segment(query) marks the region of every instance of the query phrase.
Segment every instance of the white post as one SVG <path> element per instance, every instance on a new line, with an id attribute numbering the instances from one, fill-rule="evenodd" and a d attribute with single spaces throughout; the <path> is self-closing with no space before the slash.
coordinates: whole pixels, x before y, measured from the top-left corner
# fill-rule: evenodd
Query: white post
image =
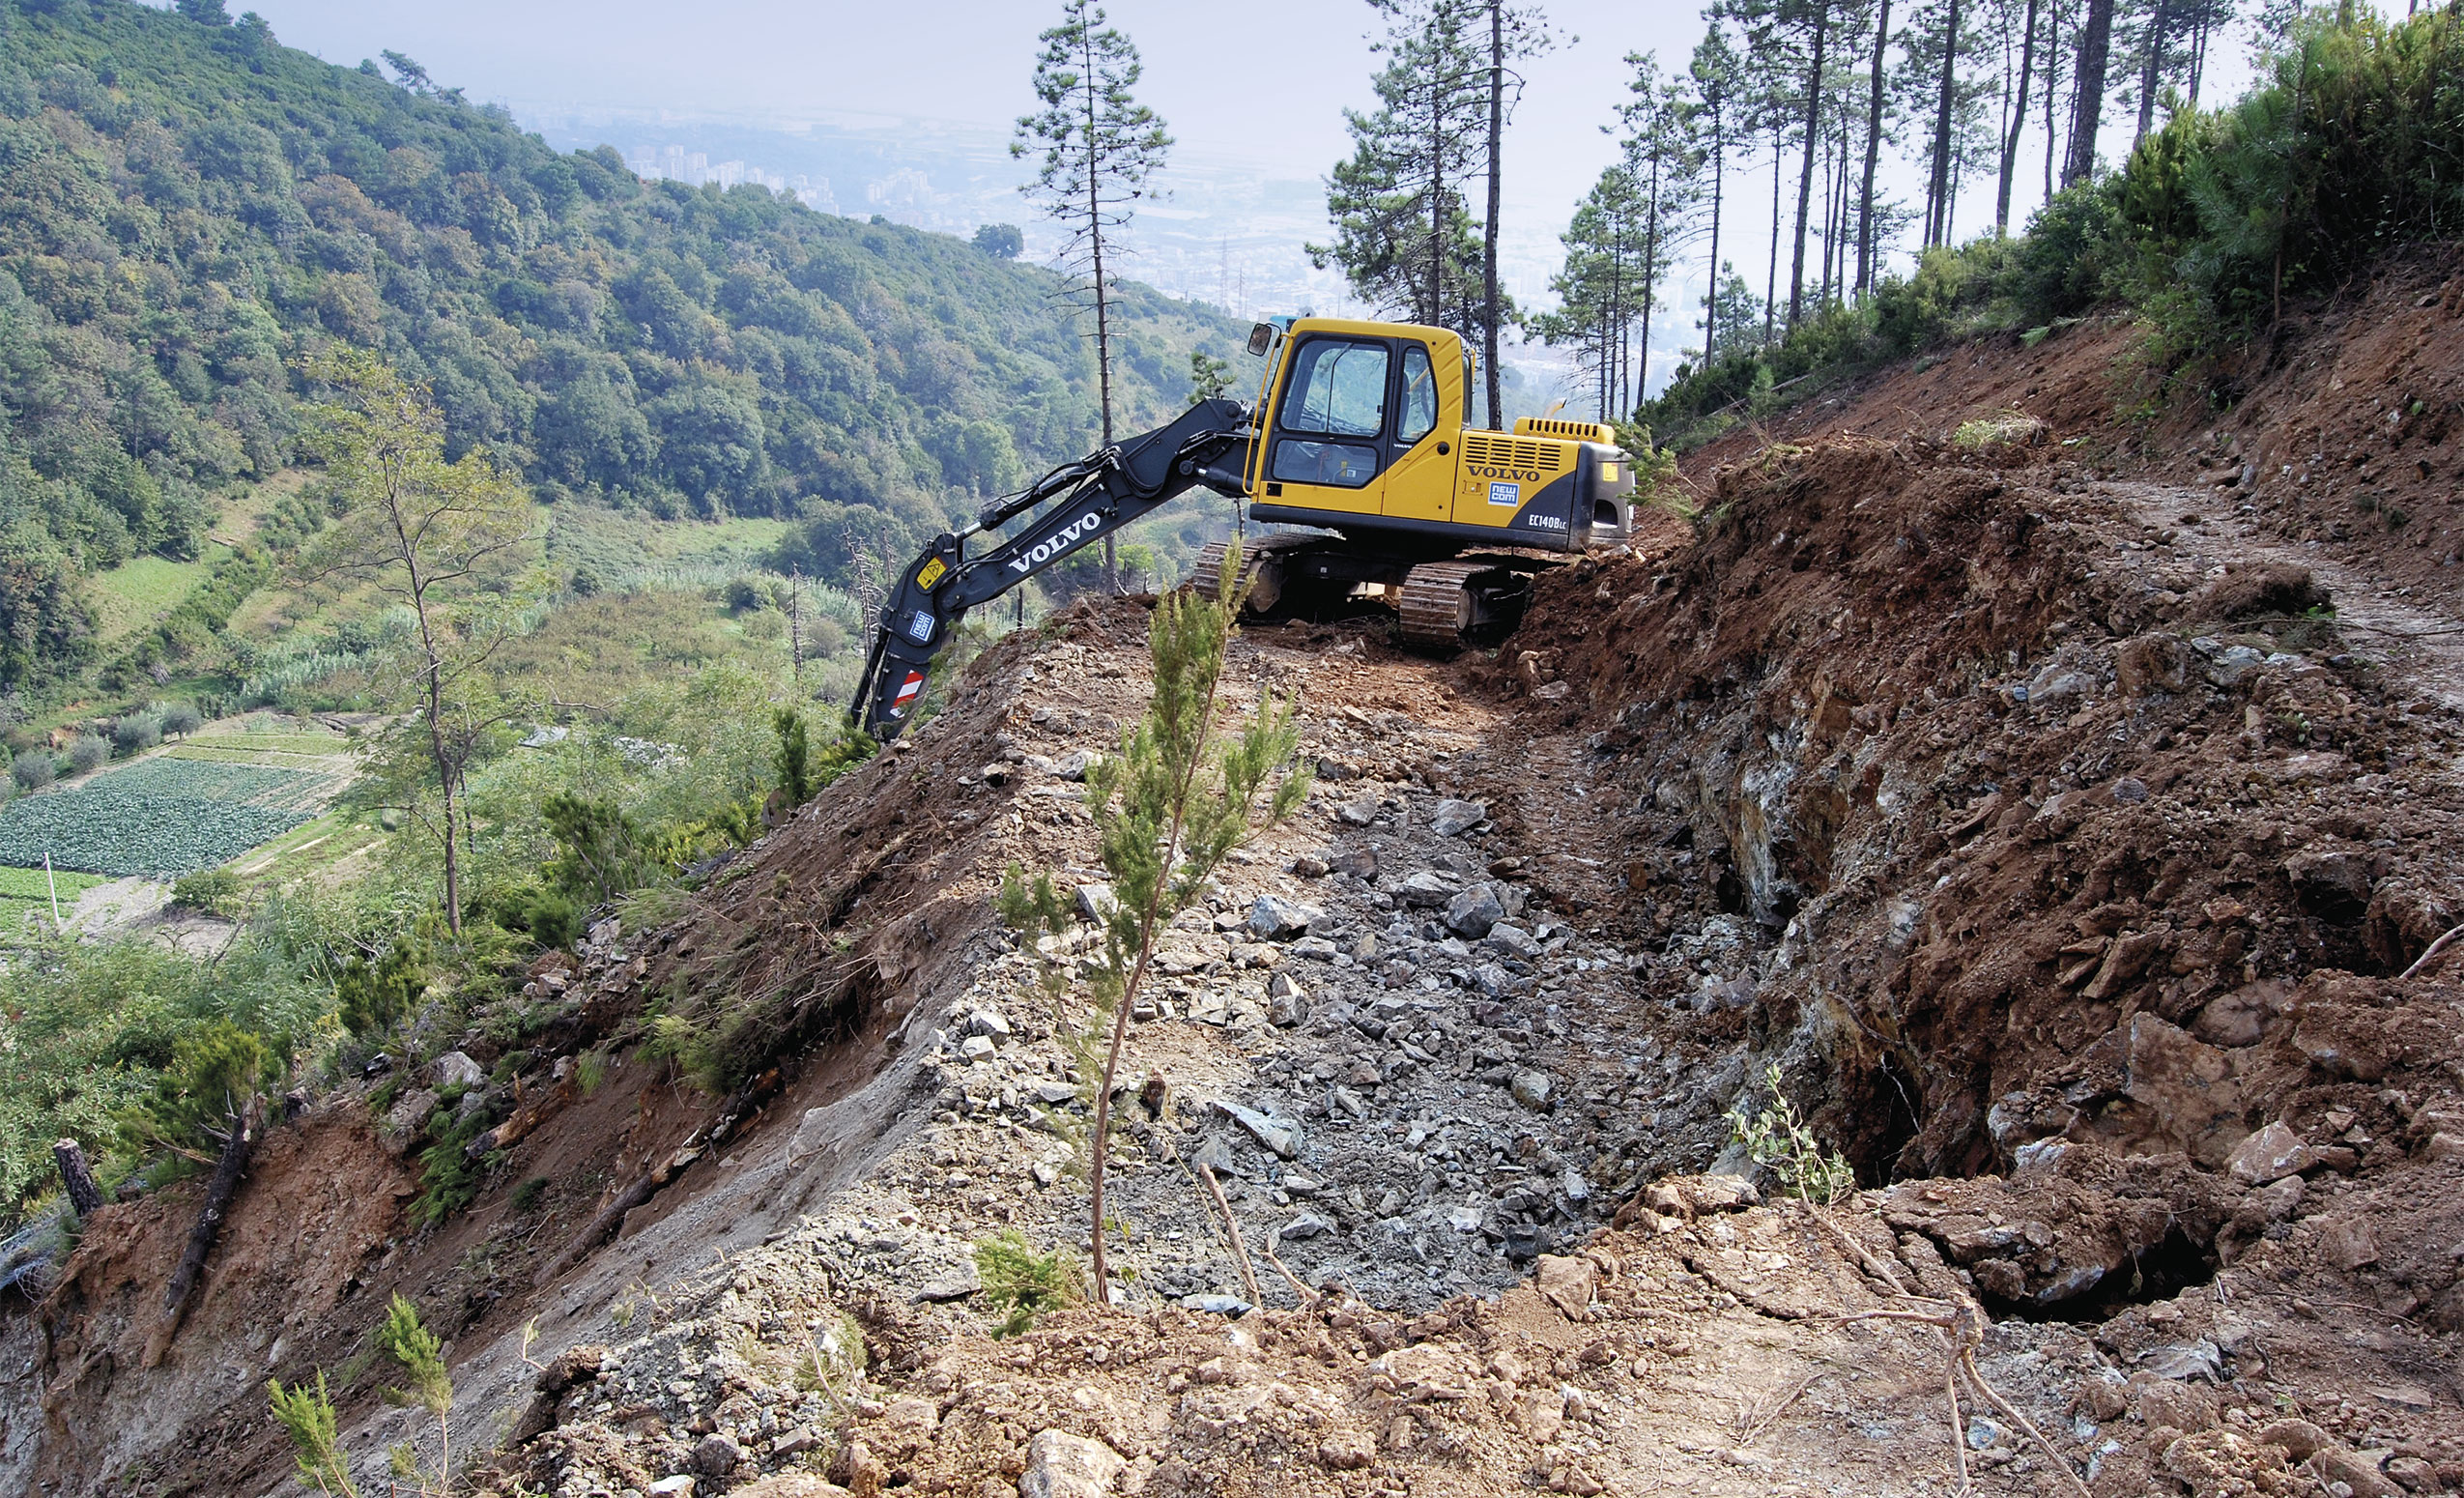
<path id="1" fill-rule="evenodd" d="M 51 907 L 55 924 L 55 931 L 59 930 L 62 925 L 57 897 L 56 879 L 53 873 L 50 856 L 46 850 L 44 857 L 44 864 Z"/>

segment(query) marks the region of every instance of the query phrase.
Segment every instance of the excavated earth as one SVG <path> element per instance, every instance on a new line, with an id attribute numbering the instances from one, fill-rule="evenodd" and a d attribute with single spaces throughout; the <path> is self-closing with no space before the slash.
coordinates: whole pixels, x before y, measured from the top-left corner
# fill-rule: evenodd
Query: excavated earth
<path id="1" fill-rule="evenodd" d="M 572 1495 L 1382 1493 L 2392 1493 L 2464 1490 L 2464 942 L 2430 951 L 2464 916 L 2464 613 L 2452 562 L 2464 352 L 2450 266 L 2404 264 L 2221 374 L 2222 419 L 2135 384 L 2131 330 L 2088 323 L 1893 372 L 1700 454 L 1683 478 L 1701 515 L 1554 575 L 1504 648 L 1442 663 L 1396 652 L 1375 620 L 1252 625 L 1230 653 L 1230 706 L 1297 692 L 1314 784 L 1300 813 L 1240 852 L 1170 935 L 1132 1023 L 1113 1181 L 1119 1307 L 1071 1306 L 999 1337 L 973 1246 L 1005 1229 L 1083 1259 L 1085 1193 L 1071 1140 L 1084 990 L 1040 983 L 1090 952 L 1086 931 L 1024 951 L 991 910 L 1013 860 L 1102 900 L 1083 775 L 1145 698 L 1144 604 L 1084 605 L 975 659 L 937 717 L 780 827 L 653 931 L 605 925 L 463 1032 L 414 1035 L 401 1067 L 328 1093 L 272 1134 L 178 1334 L 160 1327 L 161 1287 L 197 1206 L 194 1182 L 96 1213 L 41 1301 L 0 1309 L 12 1395 L 0 1402 L 0 1471 L 13 1491 L 174 1494 L 298 1491 L 262 1383 L 329 1372 L 363 1492 L 401 1440 L 434 1460 L 435 1423 L 384 1401 L 366 1333 L 397 1291 L 450 1340 L 457 1464 L 473 1489 Z M 454 1078 L 497 1162 L 469 1210 L 414 1232 L 417 1133 Z M 1735 1141 L 1728 1114 L 1769 1107 L 1773 1079 L 1863 1188 L 1810 1205 Z M 751 1084 L 714 1099 L 639 1045 L 685 1023 L 758 1055 Z"/>

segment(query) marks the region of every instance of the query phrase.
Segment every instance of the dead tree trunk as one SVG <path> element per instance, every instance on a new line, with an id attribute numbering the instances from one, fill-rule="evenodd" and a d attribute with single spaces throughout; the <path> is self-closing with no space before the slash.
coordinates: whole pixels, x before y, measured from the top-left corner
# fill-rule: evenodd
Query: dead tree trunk
<path id="1" fill-rule="evenodd" d="M 229 1207 L 247 1167 L 262 1120 L 262 1101 L 253 1098 L 237 1113 L 229 1116 L 229 1130 L 199 1216 L 190 1232 L 184 1253 L 165 1290 L 165 1315 L 146 1353 L 145 1366 L 156 1366 L 177 1335 Z"/>
<path id="2" fill-rule="evenodd" d="M 73 1211 L 81 1221 L 104 1204 L 104 1198 L 76 1139 L 64 1138 L 54 1142 L 53 1155 L 65 1190 Z"/>

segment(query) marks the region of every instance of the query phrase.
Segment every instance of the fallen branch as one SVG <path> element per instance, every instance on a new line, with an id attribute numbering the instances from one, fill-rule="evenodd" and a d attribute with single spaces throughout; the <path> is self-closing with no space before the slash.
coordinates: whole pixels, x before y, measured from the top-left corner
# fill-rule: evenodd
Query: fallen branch
<path id="1" fill-rule="evenodd" d="M 1237 1268 L 1245 1288 L 1252 1305 L 1262 1305 L 1262 1294 L 1245 1245 L 1238 1222 L 1211 1167 L 1200 1162 L 1195 1168 L 1225 1223 Z"/>
<path id="2" fill-rule="evenodd" d="M 163 1318 L 144 1354 L 143 1367 L 158 1367 L 179 1331 L 229 1207 L 247 1167 L 262 1118 L 262 1099 L 253 1097 L 236 1112 L 228 1115 L 229 1128 L 200 1213 L 188 1236 L 186 1250 L 166 1287 Z"/>
<path id="3" fill-rule="evenodd" d="M 569 1242 L 565 1249 L 534 1275 L 534 1284 L 545 1285 L 595 1249 L 618 1225 L 630 1211 L 645 1204 L 702 1154 L 698 1146 L 687 1145 L 661 1166 L 639 1176 Z"/>
<path id="4" fill-rule="evenodd" d="M 2092 1497 L 2066 1458 L 2031 1421 L 1989 1383 L 1974 1358 L 1988 1321 L 1981 1308 L 1963 1294 L 1956 1301 L 1920 1295 L 1908 1290 L 1897 1275 L 1826 1217 L 1817 1213 L 1816 1220 L 1894 1294 L 1904 1309 L 1877 1310 L 1829 1317 L 1836 1323 L 1865 1320 L 1916 1321 L 1933 1327 L 1945 1355 L 1945 1385 L 1950 1406 L 1954 1461 L 1961 1493 L 1969 1492 L 1964 1424 L 1959 1412 L 1958 1380 L 1963 1371 L 1983 1398 L 2033 1441 L 2077 1498 Z"/>

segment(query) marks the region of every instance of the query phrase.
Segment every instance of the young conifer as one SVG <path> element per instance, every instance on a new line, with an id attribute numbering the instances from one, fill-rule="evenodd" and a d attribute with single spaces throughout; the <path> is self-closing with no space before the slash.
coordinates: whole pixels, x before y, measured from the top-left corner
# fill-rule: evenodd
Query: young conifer
<path id="1" fill-rule="evenodd" d="M 1154 684 L 1146 714 L 1123 735 L 1119 751 L 1089 769 L 1090 803 L 1113 897 L 1100 915 L 1103 952 L 1089 979 L 1094 1005 L 1079 1045 L 1080 1075 L 1093 1083 L 1092 1123 L 1087 1133 L 1095 1300 L 1109 1304 L 1104 1181 L 1113 1094 L 1133 1006 L 1151 966 L 1157 940 L 1174 918 L 1200 899 L 1215 872 L 1234 848 L 1289 816 L 1307 792 L 1307 770 L 1294 763 L 1299 741 L 1294 700 L 1279 701 L 1262 687 L 1256 711 L 1233 733 L 1218 733 L 1221 677 L 1239 601 L 1218 602 L 1185 589 L 1158 600 L 1149 634 Z M 1005 884 L 1002 914 L 1029 939 L 1063 923 L 1057 893 L 1043 877 L 1030 886 L 1015 869 Z M 1237 550 L 1225 562 L 1226 575 L 1239 576 Z"/>

